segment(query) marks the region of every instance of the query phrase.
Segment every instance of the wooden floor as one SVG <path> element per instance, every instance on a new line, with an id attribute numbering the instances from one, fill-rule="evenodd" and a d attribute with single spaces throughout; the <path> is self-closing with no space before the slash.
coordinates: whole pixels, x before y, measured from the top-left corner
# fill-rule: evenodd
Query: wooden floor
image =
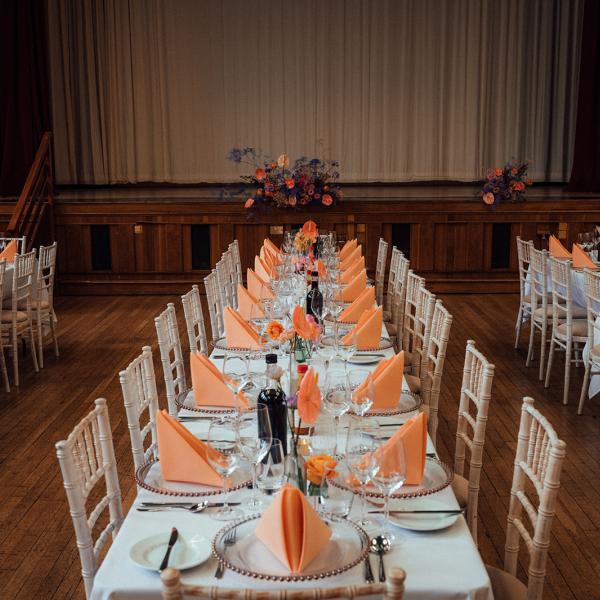
<path id="1" fill-rule="evenodd" d="M 0 559 L 1 599 L 84 598 L 77 552 L 53 444 L 64 437 L 91 407 L 95 397 L 108 397 L 122 490 L 128 507 L 135 493 L 129 440 L 117 374 L 147 343 L 156 348 L 153 318 L 171 299 L 180 305 L 177 298 L 161 297 L 111 297 L 59 298 L 56 306 L 59 317 L 61 359 L 48 355 L 43 373 L 24 375 L 20 391 L 0 395 Z M 600 567 L 600 398 L 587 404 L 584 416 L 577 417 L 575 404 L 582 374 L 574 370 L 570 406 L 561 405 L 562 373 L 560 358 L 548 392 L 537 380 L 537 369 L 524 367 L 524 340 L 520 351 L 513 350 L 514 317 L 517 305 L 517 296 L 445 296 L 444 301 L 455 317 L 442 388 L 439 451 L 446 461 L 453 455 L 456 414 L 465 342 L 471 337 L 497 367 L 488 426 L 480 503 L 480 548 L 484 562 L 501 565 L 506 517 L 521 400 L 524 395 L 531 395 L 567 444 L 567 456 L 559 499 L 558 515 L 554 522 L 545 598 L 589 600 L 600 597 L 597 581 Z M 161 379 L 162 371 L 155 353 L 156 376 Z M 28 357 L 22 371 L 31 371 Z"/>

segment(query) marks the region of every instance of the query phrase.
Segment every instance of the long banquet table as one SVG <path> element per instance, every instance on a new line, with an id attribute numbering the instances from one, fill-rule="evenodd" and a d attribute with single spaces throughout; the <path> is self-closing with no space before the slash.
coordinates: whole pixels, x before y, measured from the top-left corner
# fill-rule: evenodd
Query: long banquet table
<path id="1" fill-rule="evenodd" d="M 405 596 L 408 600 L 442 598 L 477 600 L 492 600 L 493 596 L 487 572 L 463 516 L 445 530 L 431 532 L 415 532 L 394 528 L 401 539 L 385 557 L 386 567 L 401 566 L 407 573 Z M 194 532 L 211 540 L 225 523 L 210 518 L 209 512 L 194 514 L 181 510 L 158 512 L 140 512 L 135 509 L 144 501 L 166 501 L 164 497 L 141 488 L 95 578 L 91 600 L 160 599 L 161 582 L 158 574 L 138 567 L 129 557 L 130 548 L 139 540 L 150 535 L 167 532 L 174 526 L 183 532 Z M 363 563 L 344 573 L 318 582 L 281 584 L 258 581 L 227 570 L 221 581 L 214 578 L 217 559 L 211 558 L 203 564 L 182 573 L 182 581 L 187 584 L 202 585 L 220 585 L 231 588 L 275 589 L 284 585 L 288 587 L 333 587 L 343 585 L 364 584 Z M 434 495 L 435 499 L 450 509 L 459 507 L 450 486 Z M 207 423 L 203 422 L 185 422 L 191 432 L 199 436 L 207 431 Z M 377 418 L 380 423 L 391 422 L 400 424 L 411 415 L 401 415 L 397 417 Z M 243 499 L 249 492 L 245 490 L 232 493 L 228 499 L 232 501 Z M 403 507 L 417 507 L 423 499 L 402 500 Z M 354 503 L 349 519 L 359 514 L 360 502 Z M 251 370 L 264 368 L 260 361 L 252 361 Z M 213 351 L 211 358 L 219 367 L 222 363 Z M 372 564 L 375 573 L 378 558 L 372 555 Z M 429 438 L 427 452 L 436 451 Z M 393 348 L 381 352 L 388 356 L 393 356 Z M 179 414 L 194 414 L 184 410 Z"/>

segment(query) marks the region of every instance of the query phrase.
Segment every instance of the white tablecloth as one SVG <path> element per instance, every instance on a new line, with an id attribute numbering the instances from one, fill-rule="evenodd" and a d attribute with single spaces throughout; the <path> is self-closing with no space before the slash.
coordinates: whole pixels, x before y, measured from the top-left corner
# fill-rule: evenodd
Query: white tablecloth
<path id="1" fill-rule="evenodd" d="M 418 533 L 397 529 L 397 533 L 404 540 L 385 557 L 386 567 L 399 566 L 407 571 L 406 600 L 442 598 L 478 600 L 493 600 L 490 581 L 464 519 L 461 515 L 454 525 L 442 532 Z M 202 535 L 211 540 L 224 523 L 209 518 L 208 514 L 191 514 L 181 510 L 152 513 L 137 512 L 134 507 L 143 501 L 166 501 L 165 497 L 141 489 L 135 503 L 129 512 L 116 539 L 97 573 L 92 594 L 92 600 L 159 599 L 161 586 L 158 574 L 144 570 L 130 560 L 129 551 L 133 544 L 148 536 L 169 531 L 174 525 L 182 532 Z M 287 585 L 261 582 L 227 571 L 220 581 L 213 577 L 217 562 L 212 558 L 199 567 L 183 572 L 183 583 L 202 585 L 220 585 L 233 588 L 274 589 Z M 364 584 L 362 564 L 345 573 L 319 582 L 321 587 L 360 584 Z M 452 489 L 448 487 L 434 496 L 449 507 L 458 507 Z M 207 429 L 206 422 L 187 422 L 185 426 L 198 435 Z M 242 498 L 249 493 L 245 490 L 231 494 L 230 501 Z M 315 587 L 315 582 L 286 584 L 290 587 Z M 354 502 L 352 514 L 359 514 L 360 502 Z M 372 566 L 376 574 L 377 557 L 372 557 Z M 254 371 L 263 366 L 257 362 L 251 366 Z M 429 440 L 428 452 L 435 450 Z M 394 353 L 392 349 L 385 351 L 389 357 Z M 404 414 L 398 422 L 408 418 Z"/>

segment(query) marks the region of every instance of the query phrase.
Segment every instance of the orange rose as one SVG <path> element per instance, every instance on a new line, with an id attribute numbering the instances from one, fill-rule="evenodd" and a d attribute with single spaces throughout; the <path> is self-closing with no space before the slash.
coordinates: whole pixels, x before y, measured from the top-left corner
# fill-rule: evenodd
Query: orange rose
<path id="1" fill-rule="evenodd" d="M 265 179 L 266 175 L 265 171 L 261 168 L 257 168 L 255 172 L 255 176 L 258 181 L 261 181 Z"/>
<path id="2" fill-rule="evenodd" d="M 501 176 L 502 174 L 502 169 L 498 168 L 496 168 L 495 171 L 495 175 L 497 176 Z"/>
<path id="3" fill-rule="evenodd" d="M 333 202 L 332 196 L 328 194 L 324 194 L 322 198 L 322 204 L 326 206 L 330 206 Z"/>
<path id="4" fill-rule="evenodd" d="M 294 188 L 295 184 L 295 183 L 294 179 L 290 178 L 285 180 L 285 183 L 288 189 L 290 189 Z"/>
<path id="5" fill-rule="evenodd" d="M 271 169 L 275 169 L 277 166 L 278 165 L 274 162 L 271 162 L 269 166 L 270 166 Z"/>
<path id="6" fill-rule="evenodd" d="M 266 332 L 269 337 L 273 340 L 278 340 L 283 332 L 284 328 L 280 322 L 274 321 L 270 321 L 267 327 Z"/>
<path id="7" fill-rule="evenodd" d="M 490 192 L 487 193 L 483 195 L 483 200 L 485 204 L 491 205 L 493 204 L 495 199 L 493 194 Z"/>
<path id="8" fill-rule="evenodd" d="M 252 198 L 248 198 L 245 203 L 244 206 L 245 209 L 248 209 L 252 207 L 254 203 L 254 199 Z"/>
<path id="9" fill-rule="evenodd" d="M 309 481 L 316 486 L 320 486 L 325 476 L 329 474 L 334 477 L 338 475 L 334 470 L 338 463 L 330 456 L 325 454 L 321 454 L 310 457 L 305 463 L 306 469 L 306 476 Z"/>

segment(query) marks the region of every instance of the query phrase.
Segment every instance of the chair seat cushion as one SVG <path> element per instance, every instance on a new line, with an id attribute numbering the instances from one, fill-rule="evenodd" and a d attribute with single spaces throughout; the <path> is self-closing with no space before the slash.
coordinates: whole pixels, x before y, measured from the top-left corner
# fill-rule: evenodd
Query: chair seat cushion
<path id="1" fill-rule="evenodd" d="M 588 328 L 587 324 L 587 320 L 573 320 L 572 325 L 572 336 L 582 338 L 587 338 Z M 561 335 L 561 337 L 565 337 L 567 333 L 567 327 L 566 323 L 561 323 L 557 328 L 557 333 Z"/>
<path id="2" fill-rule="evenodd" d="M 465 508 L 468 503 L 468 480 L 460 475 L 454 474 L 452 482 L 452 488 L 458 502 L 461 508 Z"/>
<path id="3" fill-rule="evenodd" d="M 7 310 L 3 310 L 1 314 L 1 323 L 12 323 L 12 311 Z M 16 318 L 17 322 L 27 321 L 27 313 L 20 311 L 16 311 Z"/>
<path id="4" fill-rule="evenodd" d="M 31 299 L 31 306 L 32 310 L 37 310 L 38 308 L 38 302 L 39 304 L 39 308 L 43 310 L 44 309 L 48 309 L 49 307 L 49 302 L 46 300 L 42 300 L 40 301 Z M 26 310 L 26 303 L 24 304 L 19 304 L 18 307 L 21 310 Z"/>
<path id="5" fill-rule="evenodd" d="M 600 360 L 600 344 L 595 344 L 591 349 L 591 355 L 593 359 L 597 361 Z"/>
<path id="6" fill-rule="evenodd" d="M 405 373 L 404 377 L 409 387 L 410 391 L 417 394 L 421 392 L 421 381 L 419 377 Z"/>
<path id="7" fill-rule="evenodd" d="M 544 307 L 542 306 L 535 309 L 534 314 L 535 317 L 543 317 L 544 313 Z M 547 317 L 550 318 L 552 317 L 552 306 L 550 303 L 546 308 L 545 312 Z"/>
<path id="8" fill-rule="evenodd" d="M 520 580 L 506 572 L 490 565 L 485 565 L 491 581 L 494 599 L 497 600 L 526 600 L 527 594 L 527 588 Z"/>

